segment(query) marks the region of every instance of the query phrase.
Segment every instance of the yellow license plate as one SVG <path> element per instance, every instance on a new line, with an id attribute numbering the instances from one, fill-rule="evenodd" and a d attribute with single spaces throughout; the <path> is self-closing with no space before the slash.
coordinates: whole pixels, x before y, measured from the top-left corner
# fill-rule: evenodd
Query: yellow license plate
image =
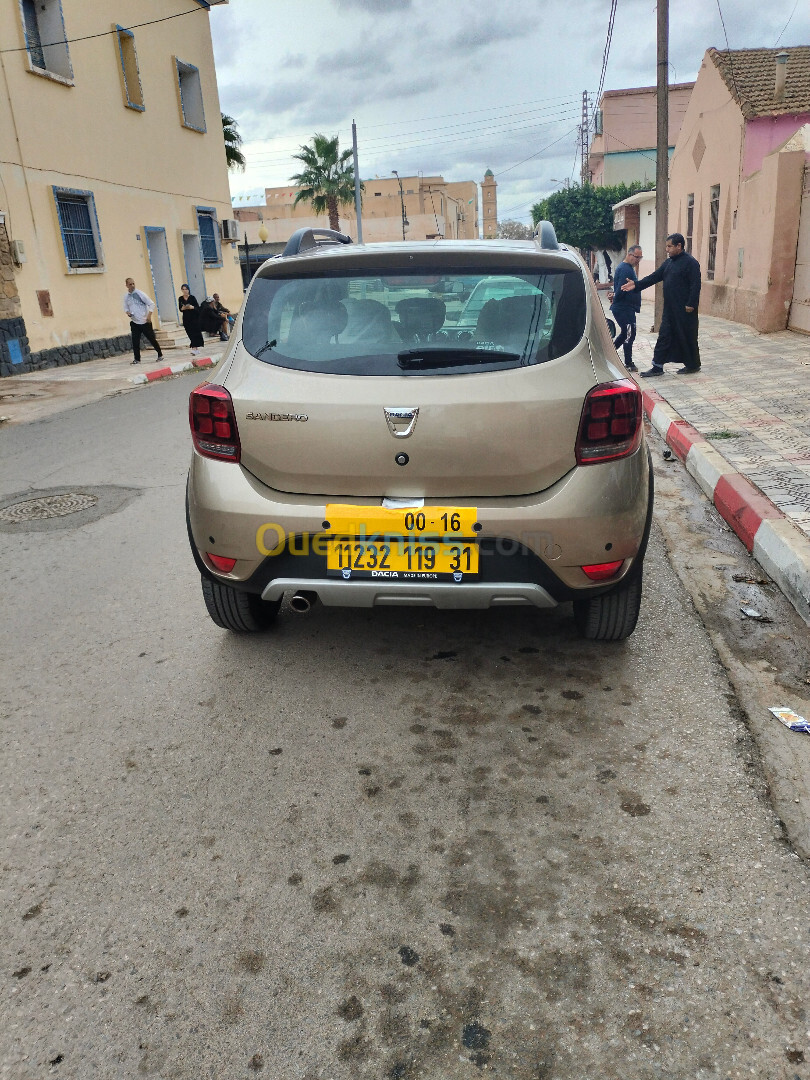
<path id="1" fill-rule="evenodd" d="M 473 538 L 478 530 L 474 528 L 477 523 L 477 509 L 473 507 L 429 506 L 418 508 L 406 508 L 390 509 L 377 506 L 362 506 L 343 504 L 327 504 L 324 531 L 340 537 L 356 536 L 362 538 L 382 536 L 403 537 L 409 540 L 434 539 L 449 543 L 465 538 Z"/>
<path id="2" fill-rule="evenodd" d="M 393 578 L 403 580 L 461 580 L 477 573 L 479 550 L 476 542 L 460 540 L 456 543 L 416 542 L 403 538 L 384 536 L 370 540 L 366 538 L 343 536 L 327 540 L 327 572 L 334 576 L 340 575 L 345 578 Z"/>

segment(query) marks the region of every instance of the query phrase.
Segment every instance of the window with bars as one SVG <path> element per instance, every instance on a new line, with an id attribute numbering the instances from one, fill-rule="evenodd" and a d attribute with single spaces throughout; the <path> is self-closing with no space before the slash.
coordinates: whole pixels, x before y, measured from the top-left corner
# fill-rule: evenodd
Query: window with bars
<path id="1" fill-rule="evenodd" d="M 73 74 L 67 43 L 62 11 L 61 0 L 21 0 L 21 6 L 27 53 L 32 70 L 37 73 L 47 73 L 72 82 Z"/>
<path id="2" fill-rule="evenodd" d="M 200 241 L 204 265 L 221 265 L 221 253 L 219 241 L 219 231 L 215 209 L 198 207 L 197 214 Z"/>
<path id="3" fill-rule="evenodd" d="M 710 210 L 708 241 L 707 280 L 714 280 L 716 263 L 717 237 L 719 214 L 720 186 L 716 185 L 710 188 Z"/>
<path id="4" fill-rule="evenodd" d="M 694 194 L 687 194 L 686 215 L 686 251 L 691 254 L 692 253 L 693 239 L 694 213 Z"/>
<path id="5" fill-rule="evenodd" d="M 99 268 L 102 264 L 98 228 L 93 196 L 91 192 L 85 192 L 54 188 L 54 193 L 65 254 L 70 269 Z"/>

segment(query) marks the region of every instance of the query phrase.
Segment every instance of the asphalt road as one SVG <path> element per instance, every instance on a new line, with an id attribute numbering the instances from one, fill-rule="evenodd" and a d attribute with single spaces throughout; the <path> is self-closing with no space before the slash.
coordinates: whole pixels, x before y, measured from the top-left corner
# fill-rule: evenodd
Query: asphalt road
<path id="1" fill-rule="evenodd" d="M 23 1080 L 41 1077 L 326 1080 L 496 1077 L 519 1080 L 753 1077 L 810 1078 L 809 877 L 770 801 L 768 776 L 715 648 L 654 528 L 640 629 L 624 646 L 584 643 L 575 638 L 570 612 L 437 613 L 420 610 L 284 612 L 268 635 L 236 639 L 207 621 L 185 535 L 183 492 L 188 456 L 186 401 L 194 379 L 181 378 L 0 432 L 0 507 L 34 492 L 89 491 L 100 496 L 95 508 L 43 526 L 2 529 L 2 850 L 0 1076 Z M 660 498 L 658 511 L 672 552 L 684 507 Z"/>

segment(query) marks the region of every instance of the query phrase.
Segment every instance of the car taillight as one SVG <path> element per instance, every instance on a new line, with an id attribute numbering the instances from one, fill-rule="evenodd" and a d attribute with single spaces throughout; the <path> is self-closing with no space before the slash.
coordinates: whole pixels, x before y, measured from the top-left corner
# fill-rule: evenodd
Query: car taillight
<path id="1" fill-rule="evenodd" d="M 241 448 L 232 399 L 228 391 L 223 387 L 206 383 L 192 390 L 189 401 L 189 421 L 194 447 L 202 456 L 239 463 Z"/>
<path id="2" fill-rule="evenodd" d="M 576 443 L 576 459 L 578 464 L 582 465 L 614 460 L 632 454 L 637 448 L 641 439 L 642 397 L 639 389 L 632 380 L 621 380 L 615 382 L 598 385 L 589 392 L 585 400 Z"/>
<path id="3" fill-rule="evenodd" d="M 206 552 L 208 558 L 216 569 L 224 573 L 230 573 L 233 569 L 237 560 L 234 558 L 226 557 L 208 552 Z"/>
<path id="4" fill-rule="evenodd" d="M 619 560 L 600 564 L 595 564 L 583 565 L 581 568 L 588 578 L 594 581 L 601 581 L 608 580 L 617 574 L 623 564 L 624 560 Z"/>

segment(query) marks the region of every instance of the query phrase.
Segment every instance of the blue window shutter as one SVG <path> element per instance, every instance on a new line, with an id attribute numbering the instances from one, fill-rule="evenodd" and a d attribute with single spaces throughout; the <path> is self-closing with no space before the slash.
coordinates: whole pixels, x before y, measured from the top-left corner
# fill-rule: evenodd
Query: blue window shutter
<path id="1" fill-rule="evenodd" d="M 22 4 L 27 48 L 32 62 L 35 66 L 44 70 L 46 68 L 36 11 L 35 0 L 23 0 Z"/>
<path id="2" fill-rule="evenodd" d="M 219 259 L 215 231 L 215 224 L 211 215 L 201 213 L 198 217 L 200 235 L 200 239 L 203 255 L 204 262 L 209 263 L 218 263 Z"/>

